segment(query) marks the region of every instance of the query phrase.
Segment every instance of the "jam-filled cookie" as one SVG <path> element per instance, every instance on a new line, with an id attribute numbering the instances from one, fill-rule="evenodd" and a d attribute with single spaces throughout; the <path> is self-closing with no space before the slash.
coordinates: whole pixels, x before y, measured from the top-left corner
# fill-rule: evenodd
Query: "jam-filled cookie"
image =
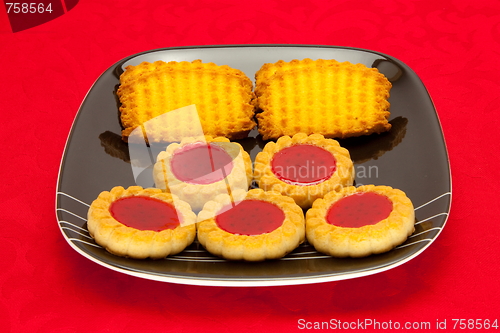
<path id="1" fill-rule="evenodd" d="M 118 185 L 109 191 L 101 192 L 91 205 L 88 212 L 88 231 L 97 243 L 115 255 L 139 259 L 149 258 L 158 259 L 179 253 L 192 243 L 196 235 L 196 215 L 187 203 L 180 200 L 174 195 L 152 188 L 144 189 L 139 186 L 132 186 L 126 189 Z"/>
<path id="2" fill-rule="evenodd" d="M 304 208 L 309 208 L 316 199 L 322 197 L 328 192 L 338 190 L 346 186 L 352 186 L 354 179 L 354 166 L 347 149 L 341 147 L 339 143 L 332 139 L 326 139 L 320 134 L 307 135 L 302 132 L 291 137 L 287 136 L 282 137 L 275 142 L 268 142 L 262 151 L 256 155 L 254 177 L 259 187 L 267 191 L 271 190 L 279 192 L 294 199 L 298 205 Z"/>
<path id="3" fill-rule="evenodd" d="M 413 233 L 415 220 L 413 204 L 403 191 L 386 186 L 367 185 L 358 187 L 347 187 L 338 192 L 330 192 L 321 199 L 317 199 L 306 215 L 306 233 L 308 241 L 320 252 L 336 257 L 361 257 L 388 251 L 401 244 Z"/>
<path id="4" fill-rule="evenodd" d="M 266 192 L 260 189 L 252 189 L 246 193 L 238 190 L 230 195 L 220 195 L 213 201 L 208 202 L 198 216 L 198 240 L 211 254 L 232 260 L 257 261 L 280 258 L 295 249 L 305 239 L 305 227 L 303 211 L 291 198 L 283 196 L 276 192 Z"/>
<path id="5" fill-rule="evenodd" d="M 195 211 L 201 210 L 206 202 L 211 200 L 220 194 L 226 194 L 239 189 L 248 190 L 252 176 L 252 168 L 250 156 L 239 143 L 231 142 L 226 138 L 205 136 L 207 137 L 184 138 L 180 143 L 171 143 L 167 149 L 159 154 L 153 170 L 153 177 L 157 188 L 163 189 L 176 195 L 182 200 L 188 202 Z"/>

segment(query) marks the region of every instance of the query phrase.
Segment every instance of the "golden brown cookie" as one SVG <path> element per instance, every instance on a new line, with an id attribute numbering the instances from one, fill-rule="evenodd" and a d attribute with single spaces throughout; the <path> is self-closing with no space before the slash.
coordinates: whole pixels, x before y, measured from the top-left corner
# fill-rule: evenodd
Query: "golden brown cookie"
<path id="1" fill-rule="evenodd" d="M 95 239 L 96 243 L 115 255 L 139 259 L 149 258 L 156 259 L 179 253 L 192 243 L 196 234 L 196 214 L 192 212 L 189 205 L 170 194 L 164 193 L 159 189 L 144 189 L 139 186 L 132 186 L 126 189 L 118 185 L 111 190 L 100 193 L 97 199 L 92 202 L 88 212 L 88 229 L 91 236 Z"/>
<path id="2" fill-rule="evenodd" d="M 403 191 L 386 186 L 367 185 L 358 187 L 347 187 L 338 192 L 330 192 L 322 199 L 317 199 L 306 215 L 306 233 L 308 242 L 314 246 L 317 251 L 336 257 L 362 257 L 388 251 L 401 244 L 413 233 L 415 220 L 413 204 Z"/>
<path id="3" fill-rule="evenodd" d="M 232 260 L 257 261 L 280 258 L 293 250 L 304 241 L 305 230 L 303 210 L 294 203 L 293 199 L 283 196 L 276 192 L 266 192 L 260 189 L 252 189 L 246 193 L 242 191 L 233 192 L 233 199 L 228 195 L 218 195 L 215 200 L 207 203 L 204 208 L 198 215 L 198 240 L 211 254 Z"/>
<path id="4" fill-rule="evenodd" d="M 347 62 L 340 63 L 335 60 L 317 60 L 306 59 L 288 62 L 280 61 L 273 64 L 265 64 L 256 74 L 256 94 L 258 98 L 256 103 L 262 112 L 257 115 L 259 131 L 265 140 L 270 139 L 276 139 L 284 135 L 292 136 L 297 133 L 302 132 L 308 134 L 318 133 L 330 138 L 341 138 L 379 133 L 389 130 L 390 126 L 388 121 L 390 105 L 388 101 L 391 84 L 384 75 L 375 68 L 369 68 L 361 64 L 354 64 Z"/>
<path id="5" fill-rule="evenodd" d="M 153 177 L 157 188 L 163 189 L 176 195 L 182 200 L 188 202 L 195 211 L 201 210 L 206 202 L 212 200 L 219 194 L 227 194 L 239 189 L 248 190 L 252 177 L 252 168 L 250 156 L 239 143 L 231 142 L 226 138 L 205 136 L 206 137 L 186 138 L 179 143 L 170 144 L 167 149 L 159 154 L 153 170 Z"/>
<path id="6" fill-rule="evenodd" d="M 355 174 L 354 167 L 347 150 L 341 147 L 337 141 L 332 139 L 326 139 L 320 134 L 307 135 L 302 132 L 291 137 L 287 136 L 282 137 L 275 142 L 268 142 L 261 152 L 257 154 L 255 162 L 254 178 L 260 188 L 279 192 L 294 199 L 297 204 L 303 208 L 309 208 L 316 199 L 322 197 L 328 192 L 338 190 L 345 186 L 352 186 Z"/>
<path id="7" fill-rule="evenodd" d="M 120 78 L 120 86 L 117 92 L 121 103 L 120 112 L 121 122 L 124 128 L 122 134 L 123 140 L 128 141 L 130 134 L 141 135 L 146 132 L 147 142 L 178 142 L 185 136 L 202 135 L 223 136 L 233 139 L 245 137 L 255 124 L 252 118 L 254 114 L 252 84 L 251 80 L 241 71 L 227 66 L 218 66 L 213 63 L 202 63 L 199 59 L 192 62 L 169 62 L 157 61 L 153 63 L 144 62 L 136 66 L 128 66 Z M 196 105 L 197 113 L 191 114 L 182 110 L 167 117 L 163 116 L 169 112 L 191 105 Z M 202 132 L 196 125 L 201 123 Z M 138 132 L 133 130 L 139 127 Z"/>

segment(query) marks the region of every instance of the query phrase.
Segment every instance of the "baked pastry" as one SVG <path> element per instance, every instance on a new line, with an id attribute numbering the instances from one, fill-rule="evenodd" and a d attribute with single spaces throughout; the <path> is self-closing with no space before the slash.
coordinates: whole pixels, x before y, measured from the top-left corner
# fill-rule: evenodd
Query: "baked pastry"
<path id="1" fill-rule="evenodd" d="M 413 204 L 403 191 L 386 186 L 365 185 L 358 187 L 347 187 L 338 192 L 330 192 L 322 199 L 317 199 L 306 215 L 306 233 L 308 242 L 314 246 L 317 251 L 336 257 L 362 257 L 388 251 L 401 244 L 413 233 L 415 220 Z"/>
<path id="2" fill-rule="evenodd" d="M 128 66 L 120 78 L 120 86 L 116 92 L 121 102 L 120 117 L 123 126 L 122 137 L 126 142 L 133 132 L 140 137 L 146 132 L 147 142 L 177 142 L 186 136 L 197 136 L 202 135 L 223 136 L 233 139 L 246 137 L 248 133 L 255 125 L 253 118 L 254 114 L 252 82 L 243 72 L 225 65 L 219 66 L 212 63 L 202 63 L 200 59 L 192 62 L 169 62 L 157 61 L 153 63 L 144 62 L 136 66 Z M 164 117 L 168 112 L 196 104 L 197 113 L 192 114 L 184 110 Z M 201 129 L 197 126 L 201 123 Z M 134 132 L 138 126 L 139 130 Z M 147 122 L 148 126 L 144 127 Z"/>
<path id="3" fill-rule="evenodd" d="M 257 261 L 280 258 L 293 250 L 304 241 L 305 234 L 304 217 L 302 209 L 294 203 L 293 199 L 283 196 L 276 192 L 266 192 L 260 189 L 252 189 L 246 193 L 240 190 L 233 193 L 240 200 L 234 200 L 228 195 L 223 194 L 216 197 L 214 201 L 206 203 L 203 210 L 198 214 L 198 240 L 211 254 L 232 260 Z"/>
<path id="4" fill-rule="evenodd" d="M 217 195 L 229 193 L 238 189 L 248 190 L 252 177 L 252 168 L 250 156 L 238 143 L 230 142 L 227 138 L 206 136 L 194 138 L 185 138 L 179 143 L 170 144 L 167 149 L 159 154 L 153 169 L 153 177 L 156 187 L 172 193 L 190 204 L 193 210 L 197 211 L 201 210 L 206 202 L 214 199 Z"/>
<path id="5" fill-rule="evenodd" d="M 254 169 L 254 178 L 259 187 L 267 191 L 271 190 L 279 192 L 294 199 L 301 208 L 309 208 L 316 199 L 322 197 L 328 192 L 338 190 L 345 186 L 351 186 L 354 180 L 355 170 L 347 149 L 341 147 L 337 141 L 332 139 L 326 139 L 320 134 L 307 135 L 299 132 L 292 137 L 284 136 L 278 139 L 276 143 L 271 141 L 267 143 L 262 151 L 257 154 Z"/>
<path id="6" fill-rule="evenodd" d="M 109 191 L 101 192 L 98 197 L 92 203 L 89 209 L 87 226 L 90 234 L 96 242 L 112 254 L 138 259 L 150 258 L 158 259 L 181 252 L 192 243 L 196 235 L 196 215 L 191 209 L 189 205 L 170 194 L 164 193 L 159 189 L 144 189 L 139 186 L 132 186 L 125 189 L 118 185 Z"/>
<path id="7" fill-rule="evenodd" d="M 354 64 L 347 62 L 340 63 L 335 60 L 317 60 L 305 59 L 288 62 L 280 61 L 273 64 L 265 64 L 256 74 L 256 84 L 257 106 L 263 111 L 257 115 L 259 131 L 264 140 L 278 138 L 284 135 L 291 136 L 300 132 L 308 134 L 318 133 L 330 138 L 341 138 L 379 133 L 389 130 L 390 126 L 388 121 L 390 104 L 388 100 L 391 84 L 384 75 L 375 68 L 369 68 L 361 64 Z"/>

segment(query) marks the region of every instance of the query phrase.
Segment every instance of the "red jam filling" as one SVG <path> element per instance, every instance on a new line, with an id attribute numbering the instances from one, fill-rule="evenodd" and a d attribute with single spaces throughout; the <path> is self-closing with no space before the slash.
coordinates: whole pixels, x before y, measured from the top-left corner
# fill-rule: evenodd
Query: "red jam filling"
<path id="1" fill-rule="evenodd" d="M 388 217 L 392 211 L 393 207 L 392 203 L 386 196 L 371 192 L 361 192 L 343 198 L 332 205 L 327 213 L 326 219 L 327 223 L 340 227 L 353 228 L 358 228 L 367 225 L 373 225 Z"/>
<path id="2" fill-rule="evenodd" d="M 183 182 L 194 184 L 210 184 L 224 179 L 231 171 L 233 166 L 231 156 L 220 147 L 216 145 L 199 142 L 199 143 L 190 144 L 183 147 L 175 152 L 171 160 L 171 165 L 172 171 L 176 178 Z"/>
<path id="3" fill-rule="evenodd" d="M 132 196 L 118 199 L 111 204 L 109 210 L 113 218 L 126 226 L 140 230 L 146 230 L 161 231 L 167 229 L 174 229 L 180 224 L 176 209 L 170 204 L 155 198 L 144 196 Z"/>
<path id="4" fill-rule="evenodd" d="M 280 227 L 283 223 L 285 216 L 282 210 L 274 204 L 265 201 L 257 200 L 244 200 L 234 206 L 230 205 L 227 206 L 222 209 L 223 213 L 216 216 L 216 222 L 220 229 L 233 234 L 246 235 L 258 235 L 271 232 Z"/>
<path id="5" fill-rule="evenodd" d="M 330 178 L 336 170 L 336 161 L 332 154 L 324 149 L 316 146 L 305 144 L 299 144 L 283 149 L 276 153 L 271 162 L 272 171 L 278 179 L 288 184 L 305 186 L 318 184 Z"/>

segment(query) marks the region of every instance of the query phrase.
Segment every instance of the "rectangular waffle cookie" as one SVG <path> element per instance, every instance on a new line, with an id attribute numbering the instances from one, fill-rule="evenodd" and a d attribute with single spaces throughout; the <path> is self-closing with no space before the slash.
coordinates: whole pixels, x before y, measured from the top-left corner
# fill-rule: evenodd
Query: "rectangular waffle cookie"
<path id="1" fill-rule="evenodd" d="M 226 66 L 219 66 L 213 63 L 202 63 L 200 59 L 192 62 L 169 62 L 157 61 L 153 63 L 144 62 L 136 66 L 127 66 L 125 71 L 120 77 L 120 86 L 117 93 L 121 103 L 120 112 L 120 117 L 123 128 L 122 135 L 123 141 L 128 141 L 130 135 L 137 128 L 147 129 L 147 141 L 152 142 L 168 142 L 179 141 L 186 136 L 201 135 L 222 136 L 232 139 L 244 138 L 255 125 L 253 118 L 254 114 L 252 82 L 242 71 Z M 149 121 L 161 119 L 164 114 L 193 104 L 197 107 L 199 120 L 179 115 L 172 117 L 163 117 L 164 121 Z M 200 124 L 204 133 L 193 133 L 194 124 Z"/>
<path id="2" fill-rule="evenodd" d="M 308 134 L 318 133 L 330 138 L 342 138 L 379 133 L 389 130 L 391 126 L 388 120 L 389 114 L 389 92 L 392 85 L 376 68 L 369 68 L 361 64 L 355 64 L 333 60 L 317 60 L 306 59 L 288 62 L 280 61 L 273 64 L 265 64 L 256 74 L 256 86 L 255 90 L 257 98 L 256 105 L 263 111 L 257 115 L 259 131 L 264 140 L 278 138 L 284 135 L 292 136 L 300 132 Z"/>

